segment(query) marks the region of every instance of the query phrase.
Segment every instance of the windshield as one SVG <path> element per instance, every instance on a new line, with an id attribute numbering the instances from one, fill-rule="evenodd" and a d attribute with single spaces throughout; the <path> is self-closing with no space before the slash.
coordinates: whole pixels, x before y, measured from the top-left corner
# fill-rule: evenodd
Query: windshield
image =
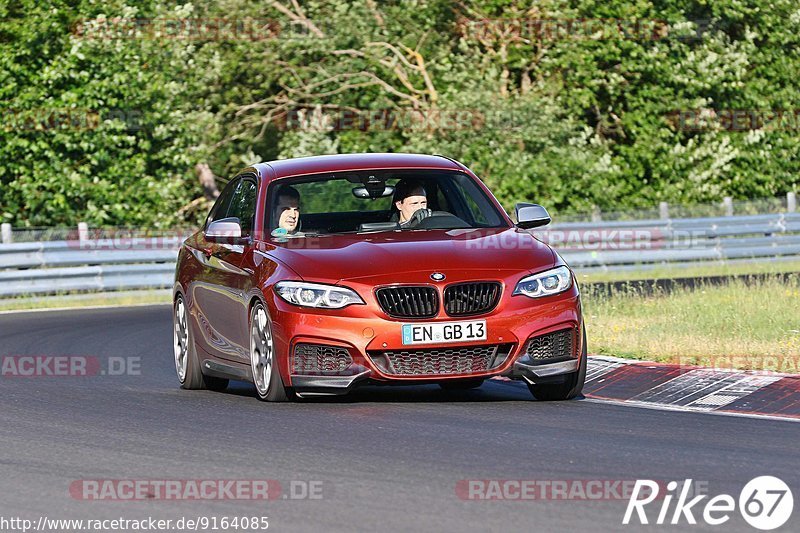
<path id="1" fill-rule="evenodd" d="M 507 224 L 496 206 L 471 177 L 461 172 L 447 171 L 430 171 L 374 170 L 370 171 L 329 174 L 278 180 L 270 185 L 266 225 L 273 237 L 298 237 L 346 233 L 358 233 L 382 231 L 419 231 L 441 229 L 506 227 Z"/>

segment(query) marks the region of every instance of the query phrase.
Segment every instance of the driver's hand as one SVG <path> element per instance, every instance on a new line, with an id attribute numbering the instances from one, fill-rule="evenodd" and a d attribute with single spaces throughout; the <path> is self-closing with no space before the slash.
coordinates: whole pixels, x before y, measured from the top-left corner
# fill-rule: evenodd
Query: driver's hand
<path id="1" fill-rule="evenodd" d="M 433 215 L 433 210 L 426 208 L 421 208 L 414 212 L 414 213 L 408 221 L 407 224 L 408 227 L 414 227 L 418 225 L 421 221 Z"/>

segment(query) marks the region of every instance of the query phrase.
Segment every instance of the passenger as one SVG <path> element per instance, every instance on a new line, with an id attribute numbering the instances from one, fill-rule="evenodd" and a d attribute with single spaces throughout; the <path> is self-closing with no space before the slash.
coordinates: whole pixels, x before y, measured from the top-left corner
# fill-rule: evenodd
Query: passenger
<path id="1" fill-rule="evenodd" d="M 277 227 L 285 230 L 289 234 L 294 234 L 299 230 L 300 224 L 300 194 L 296 189 L 287 185 L 280 187 L 277 193 L 277 198 L 275 206 L 275 217 L 277 220 Z"/>

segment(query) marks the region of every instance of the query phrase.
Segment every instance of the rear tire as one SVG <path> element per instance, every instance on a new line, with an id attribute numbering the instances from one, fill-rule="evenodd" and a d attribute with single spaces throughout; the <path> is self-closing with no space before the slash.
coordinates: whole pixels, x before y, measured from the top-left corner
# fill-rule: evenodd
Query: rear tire
<path id="1" fill-rule="evenodd" d="M 572 399 L 580 394 L 584 385 L 585 381 L 587 366 L 587 352 L 585 327 L 583 327 L 583 337 L 580 366 L 578 370 L 566 376 L 564 383 L 552 384 L 528 384 L 528 387 L 533 396 L 538 400 L 545 401 L 560 401 Z"/>
<path id="2" fill-rule="evenodd" d="M 468 378 L 464 379 L 461 379 L 437 383 L 442 389 L 448 391 L 467 390 L 480 387 L 484 383 L 484 378 Z"/>
<path id="3" fill-rule="evenodd" d="M 198 390 L 207 389 L 215 391 L 224 391 L 227 387 L 230 380 L 205 375 L 202 373 L 199 359 L 197 355 L 184 299 L 179 293 L 174 302 L 173 329 L 175 365 L 181 388 L 189 390 Z"/>
<path id="4" fill-rule="evenodd" d="M 271 321 L 262 302 L 257 302 L 252 308 L 250 316 L 250 348 L 252 376 L 258 398 L 263 401 L 284 402 L 294 397 L 285 387 L 282 381 L 277 361 L 272 333 Z"/>

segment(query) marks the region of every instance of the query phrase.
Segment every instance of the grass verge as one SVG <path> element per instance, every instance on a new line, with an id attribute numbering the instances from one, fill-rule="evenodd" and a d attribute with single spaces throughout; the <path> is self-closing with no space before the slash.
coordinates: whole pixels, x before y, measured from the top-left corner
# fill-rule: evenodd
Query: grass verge
<path id="1" fill-rule="evenodd" d="M 678 288 L 668 294 L 658 293 L 651 296 L 619 292 L 604 296 L 585 294 L 583 300 L 589 347 L 590 352 L 646 360 L 726 368 L 779 371 L 793 373 L 800 372 L 800 276 L 793 276 L 785 280 L 769 279 L 747 283 L 739 280 L 719 285 L 705 285 L 693 290 Z"/>
<path id="2" fill-rule="evenodd" d="M 695 266 L 684 266 L 678 267 L 666 265 L 662 267 L 645 270 L 596 272 L 582 273 L 579 268 L 576 274 L 579 283 L 588 283 L 614 281 L 623 281 L 645 279 L 669 279 L 689 277 L 720 276 L 731 276 L 751 274 L 774 274 L 787 272 L 794 273 L 800 273 L 800 261 L 764 261 L 759 263 L 747 262 L 728 262 L 724 264 L 705 264 L 701 263 Z"/>
<path id="3" fill-rule="evenodd" d="M 70 308 L 77 308 L 107 306 L 118 306 L 152 304 L 170 304 L 171 298 L 169 290 L 144 290 L 140 291 L 130 291 L 115 293 L 100 293 L 66 294 L 47 296 L 18 297 L 6 299 L 0 299 L 0 311 L 19 311 L 39 309 Z"/>

